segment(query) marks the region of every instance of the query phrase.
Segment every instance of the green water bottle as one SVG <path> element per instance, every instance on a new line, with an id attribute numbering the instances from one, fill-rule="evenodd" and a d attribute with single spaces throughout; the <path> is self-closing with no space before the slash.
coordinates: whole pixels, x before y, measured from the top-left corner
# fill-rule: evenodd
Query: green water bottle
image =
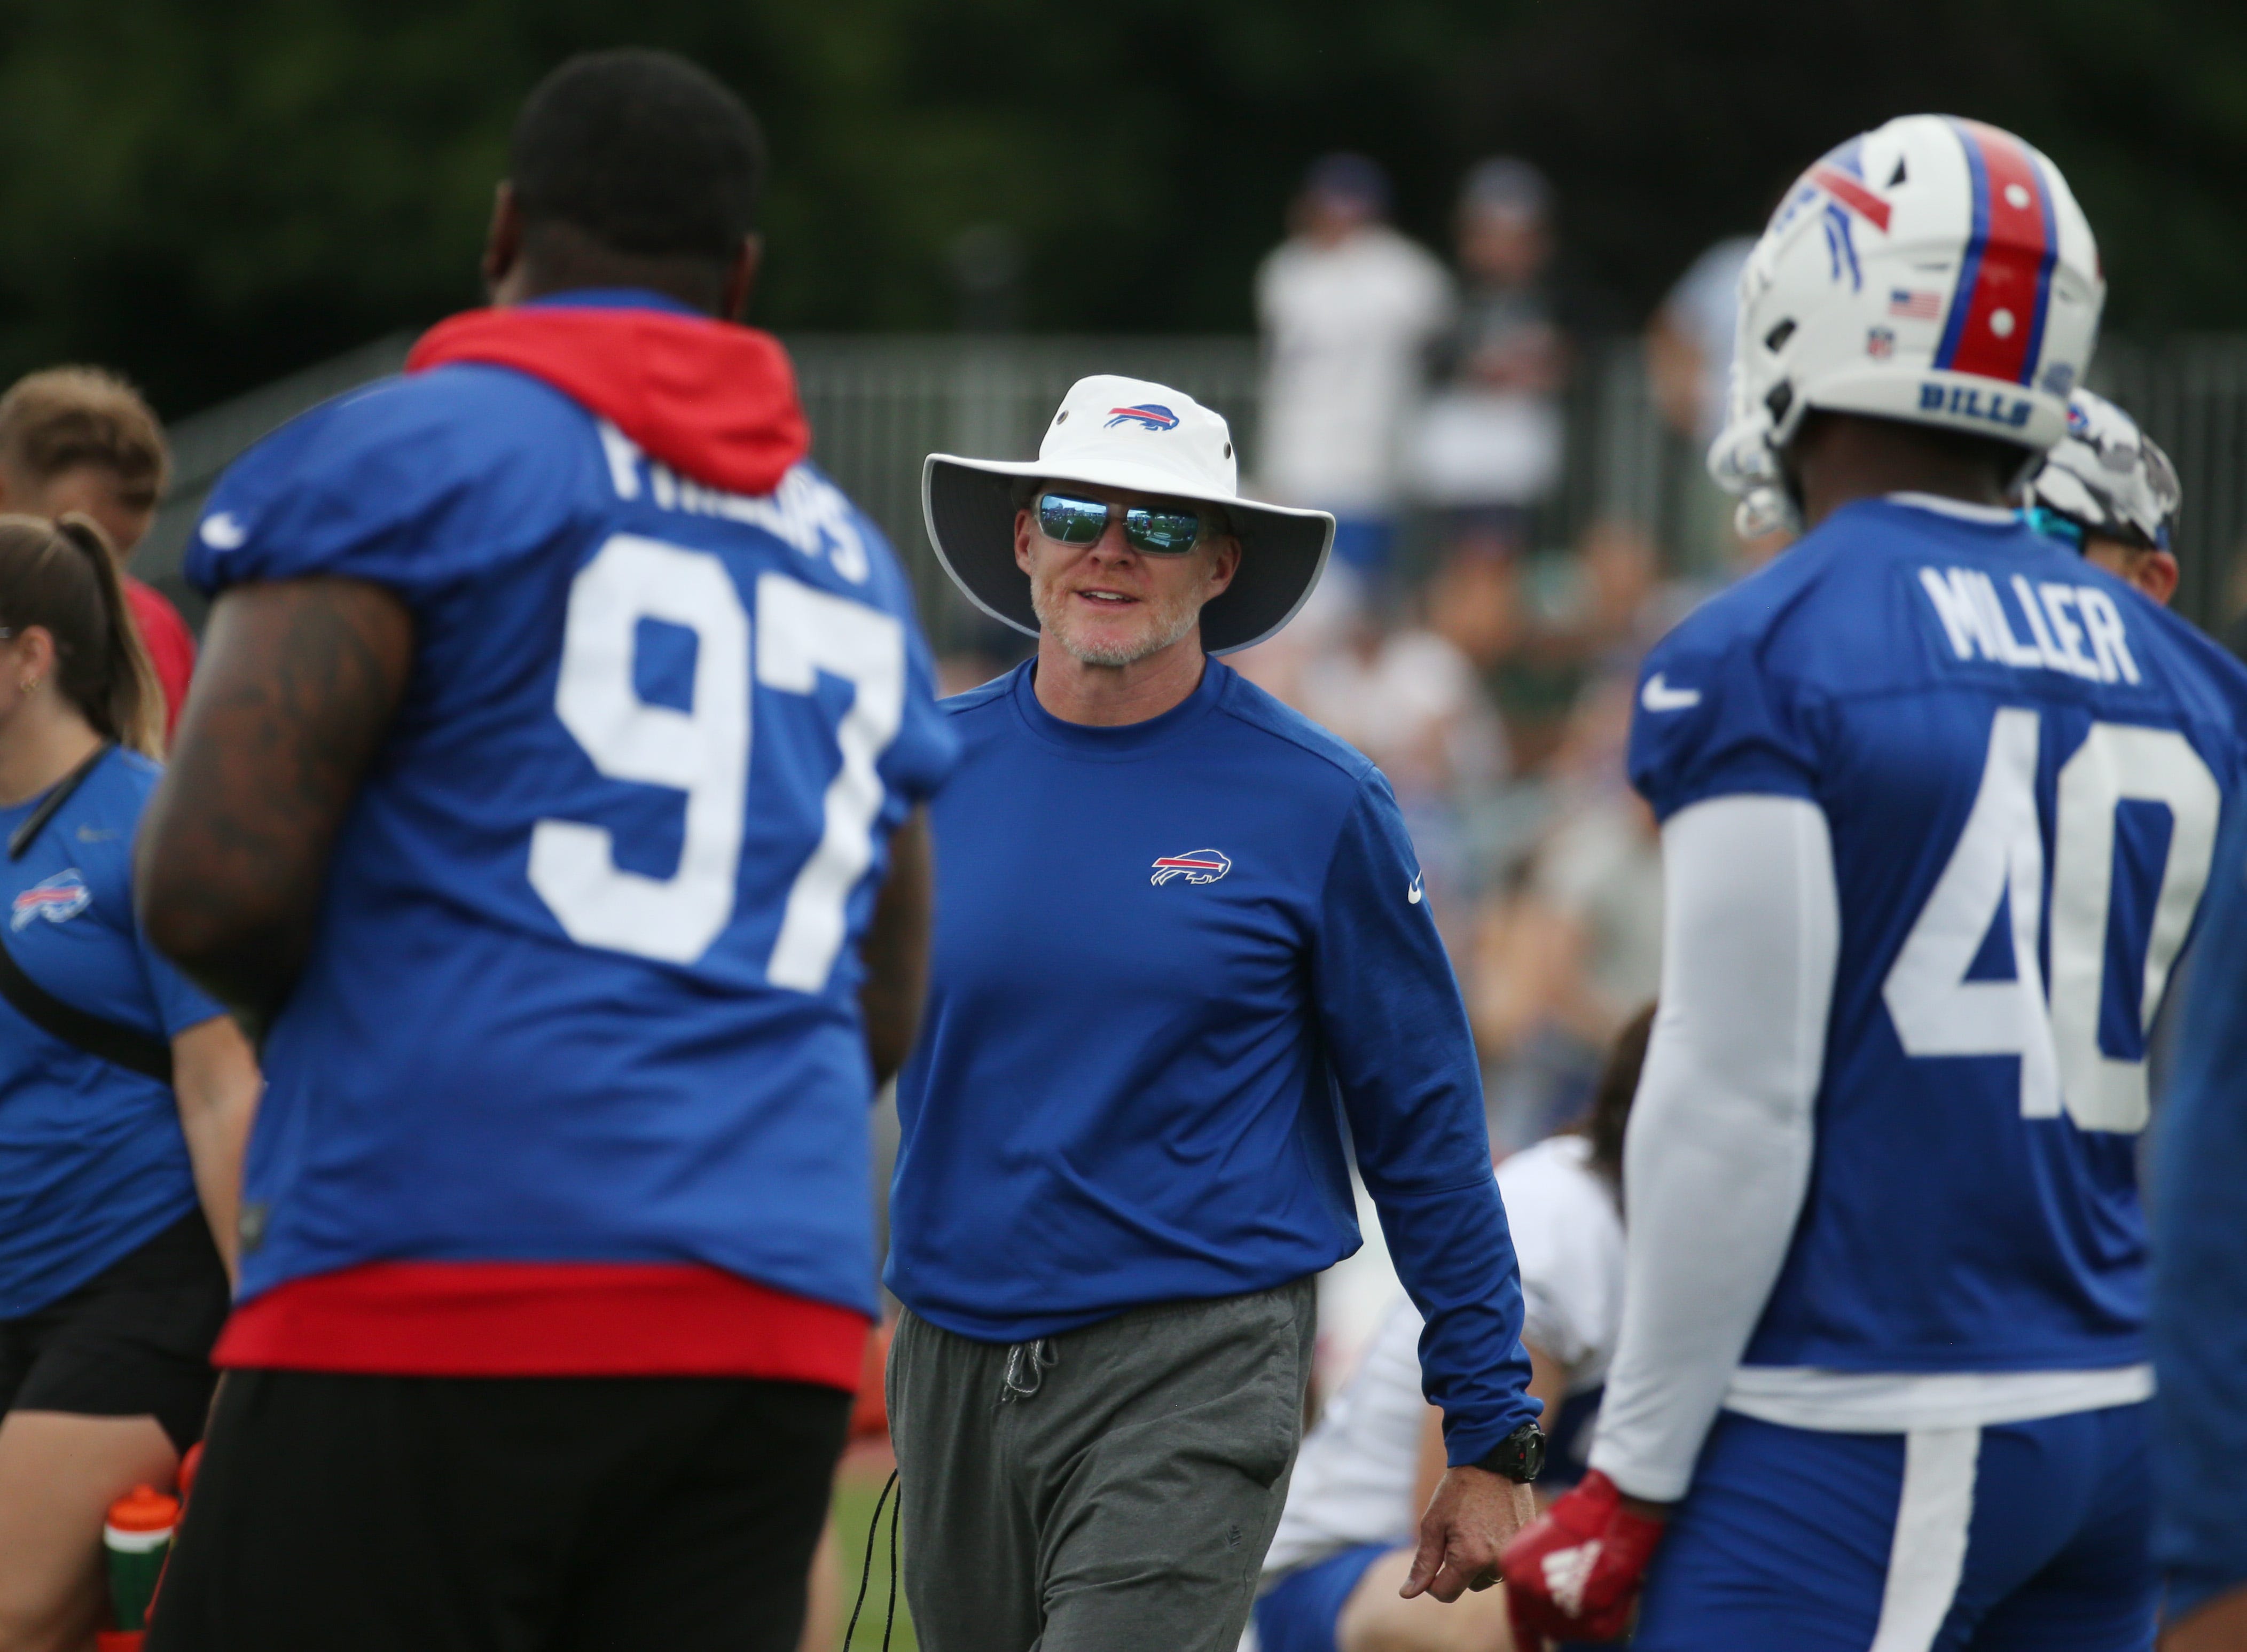
<path id="1" fill-rule="evenodd" d="M 112 1601 L 117 1630 L 128 1633 L 143 1630 L 178 1522 L 181 1507 L 178 1498 L 140 1485 L 109 1506 L 103 1533 Z"/>

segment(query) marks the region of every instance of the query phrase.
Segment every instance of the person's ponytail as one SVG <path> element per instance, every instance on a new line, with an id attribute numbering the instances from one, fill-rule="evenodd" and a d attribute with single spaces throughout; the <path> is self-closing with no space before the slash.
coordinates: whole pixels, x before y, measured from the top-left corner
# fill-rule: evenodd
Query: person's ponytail
<path id="1" fill-rule="evenodd" d="M 82 556 L 94 577 L 101 610 L 96 635 L 62 652 L 58 685 L 96 731 L 107 740 L 153 757 L 161 757 L 164 721 L 161 693 L 119 572 L 115 555 L 105 533 L 91 517 L 72 512 L 56 522 L 55 533 Z"/>

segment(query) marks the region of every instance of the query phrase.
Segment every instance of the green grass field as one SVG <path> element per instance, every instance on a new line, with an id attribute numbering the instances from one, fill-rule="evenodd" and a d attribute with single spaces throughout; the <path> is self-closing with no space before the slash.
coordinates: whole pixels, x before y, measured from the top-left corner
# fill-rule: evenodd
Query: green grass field
<path id="1" fill-rule="evenodd" d="M 878 1469 L 872 1464 L 847 1465 L 837 1480 L 833 1512 L 841 1540 L 843 1585 L 840 1611 L 837 1618 L 837 1642 L 839 1647 L 865 1560 L 870 1523 L 887 1472 L 886 1462 Z M 890 1512 L 884 1507 L 874 1552 L 864 1608 L 857 1632 L 842 1652 L 880 1652 L 890 1584 Z M 892 1652 L 917 1652 L 917 1642 L 901 1590 L 898 1597 L 896 1622 L 890 1643 Z"/>

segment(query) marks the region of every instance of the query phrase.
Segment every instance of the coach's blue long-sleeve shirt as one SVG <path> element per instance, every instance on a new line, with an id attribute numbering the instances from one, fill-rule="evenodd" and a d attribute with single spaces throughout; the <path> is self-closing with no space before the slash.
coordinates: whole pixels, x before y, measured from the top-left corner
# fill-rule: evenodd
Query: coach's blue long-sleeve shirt
<path id="1" fill-rule="evenodd" d="M 1066 723 L 1036 703 L 1031 665 L 946 704 L 965 757 L 932 807 L 937 891 L 931 993 L 919 1042 L 898 1083 L 903 1137 L 893 1192 L 889 1285 L 916 1314 L 962 1336 L 1007 1343 L 1069 1330 L 1144 1304 L 1252 1293 L 1320 1271 L 1359 1246 L 1345 1146 L 1352 1142 L 1402 1280 L 1428 1322 L 1421 1344 L 1429 1398 L 1444 1408 L 1450 1460 L 1474 1462 L 1539 1410 L 1527 1396 L 1517 1265 L 1491 1169 L 1475 1055 L 1461 1002 L 1392 794 L 1368 760 L 1213 660 L 1192 696 L 1158 719 L 1116 728 Z"/>
<path id="2" fill-rule="evenodd" d="M 2155 1478 L 2160 1498 L 2154 1546 L 2167 1581 L 2167 1614 L 2173 1619 L 2188 1614 L 2222 1592 L 2247 1586 L 2247 812 L 2237 805 L 2214 852 L 2203 933 L 2196 944 L 2174 1077 L 2156 1119 L 2152 1190 L 2155 1270 L 2152 1338 L 2158 1388 L 2155 1404 Z"/>

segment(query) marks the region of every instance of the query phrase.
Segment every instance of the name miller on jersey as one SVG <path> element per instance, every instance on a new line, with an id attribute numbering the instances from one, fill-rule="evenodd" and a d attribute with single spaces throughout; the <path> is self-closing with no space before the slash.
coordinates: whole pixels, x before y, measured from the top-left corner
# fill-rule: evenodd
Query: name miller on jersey
<path id="1" fill-rule="evenodd" d="M 2008 582 L 2028 633 L 2026 640 L 2018 634 L 2000 588 L 1986 571 L 1972 568 L 1923 566 L 1918 577 L 1958 660 L 1970 660 L 1977 657 L 2018 669 L 2042 668 L 2103 683 L 2139 684 L 2141 676 L 2130 648 L 2121 615 L 2109 595 L 2093 585 L 2045 581 L 2032 585 L 2024 574 L 2012 574 Z"/>

